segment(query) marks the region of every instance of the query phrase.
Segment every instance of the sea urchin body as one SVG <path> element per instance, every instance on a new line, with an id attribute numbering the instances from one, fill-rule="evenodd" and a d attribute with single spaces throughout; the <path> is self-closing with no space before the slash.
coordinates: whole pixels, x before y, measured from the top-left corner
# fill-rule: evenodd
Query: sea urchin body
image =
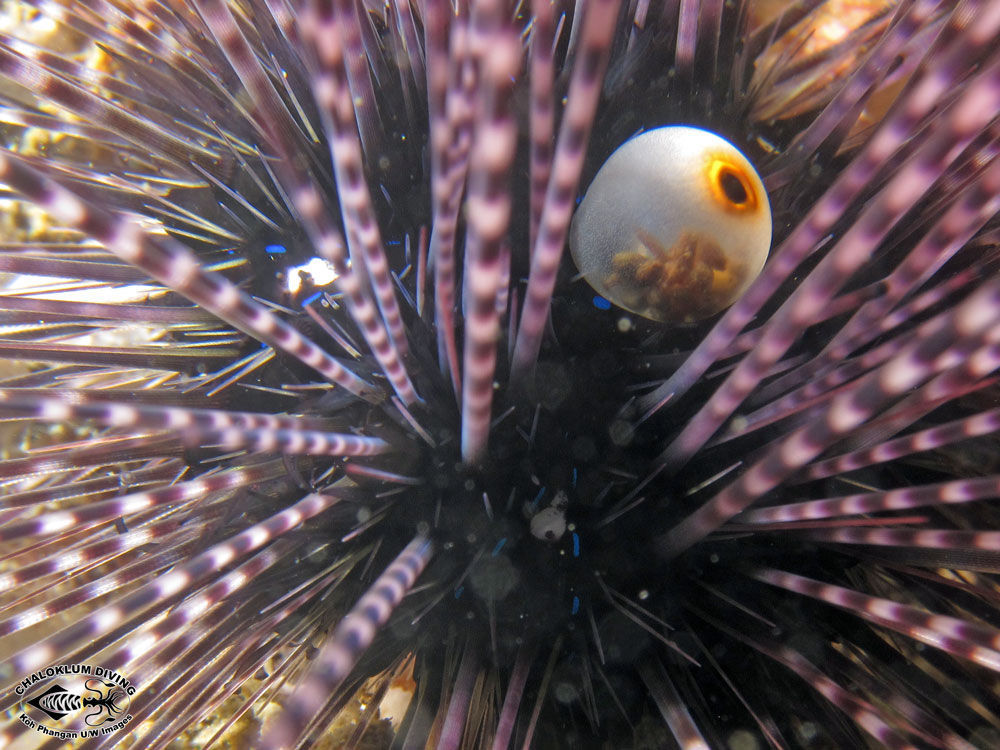
<path id="1" fill-rule="evenodd" d="M 112 746 L 407 747 L 991 747 L 1000 743 L 1000 616 L 996 376 L 1000 363 L 1000 283 L 996 255 L 1000 190 L 1000 3 L 995 0 L 803 0 L 768 11 L 761 2 L 666 0 L 353 2 L 345 0 L 42 0 L 5 3 L 0 45 L 4 129 L 0 408 L 4 433 L 0 481 L 0 680 L 5 708 L 0 747 Z M 579 222 L 573 244 L 621 238 L 626 251 L 597 297 L 565 252 L 576 205 L 623 142 L 668 124 L 719 132 L 741 156 L 700 160 L 729 212 L 771 205 L 771 253 L 759 276 L 736 279 L 720 248 L 687 232 L 667 241 L 642 228 L 657 200 L 614 228 Z M 61 664 L 101 669 L 89 699 L 32 680 Z M 656 283 L 655 299 L 614 299 L 624 272 Z M 690 180 L 666 206 L 696 225 Z M 683 311 L 665 324 L 632 311 L 681 300 Z M 661 167 L 672 179 L 698 171 L 668 156 Z M 602 203 L 633 201 L 641 191 L 625 186 Z M 108 732 L 81 730 L 83 709 Z"/>

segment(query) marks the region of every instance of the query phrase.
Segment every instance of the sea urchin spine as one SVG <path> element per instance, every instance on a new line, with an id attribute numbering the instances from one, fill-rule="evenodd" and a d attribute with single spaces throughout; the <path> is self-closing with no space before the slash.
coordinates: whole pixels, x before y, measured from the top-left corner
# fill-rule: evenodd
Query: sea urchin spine
<path id="1" fill-rule="evenodd" d="M 892 748 L 997 746 L 1000 734 L 1000 3 L 997 0 L 802 0 L 769 15 L 756 1 L 62 0 L 6 3 L 1 34 L 0 744 L 58 746 L 30 697 L 52 665 L 91 664 L 128 683 L 128 721 L 110 709 L 108 733 L 80 735 L 78 747 L 867 747 L 873 741 Z M 663 326 L 593 296 L 564 253 L 576 204 L 623 142 L 668 124 L 717 131 L 755 163 L 759 183 L 723 181 L 716 185 L 735 206 L 766 187 L 776 243 L 762 272 L 734 304 L 714 321 Z M 620 229 L 640 261 L 663 244 L 639 226 Z M 733 282 L 708 249 L 699 289 Z M 698 246 L 678 240 L 681 271 L 696 265 Z M 74 732 L 70 711 L 54 731 Z"/>

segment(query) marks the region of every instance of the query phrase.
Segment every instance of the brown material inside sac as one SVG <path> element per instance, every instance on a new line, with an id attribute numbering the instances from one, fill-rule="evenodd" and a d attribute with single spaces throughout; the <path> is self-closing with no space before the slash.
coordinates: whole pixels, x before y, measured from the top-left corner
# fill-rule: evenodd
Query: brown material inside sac
<path id="1" fill-rule="evenodd" d="M 631 309 L 653 319 L 675 323 L 701 320 L 714 314 L 729 305 L 745 274 L 744 265 L 733 262 L 712 239 L 693 232 L 683 232 L 674 246 L 666 247 L 653 236 L 641 229 L 635 233 L 647 252 L 641 250 L 620 253 L 612 260 L 613 270 L 603 281 L 607 288 L 618 288 L 623 302 Z"/>

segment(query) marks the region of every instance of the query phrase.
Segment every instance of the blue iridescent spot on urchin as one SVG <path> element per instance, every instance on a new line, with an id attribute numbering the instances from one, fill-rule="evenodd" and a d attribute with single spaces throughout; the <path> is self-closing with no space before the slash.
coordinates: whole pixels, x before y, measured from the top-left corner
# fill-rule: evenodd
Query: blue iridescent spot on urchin
<path id="1" fill-rule="evenodd" d="M 270 255 L 276 255 L 285 254 L 287 250 L 284 245 L 276 244 L 270 244 L 265 247 L 265 251 Z"/>
<path id="2" fill-rule="evenodd" d="M 493 550 L 492 554 L 493 558 L 497 556 L 507 541 L 507 537 L 503 537 L 505 538 L 500 539 Z"/>
<path id="3" fill-rule="evenodd" d="M 608 300 L 603 297 L 599 295 L 594 295 L 592 302 L 595 307 L 601 310 L 608 310 L 611 308 L 611 304 Z"/>
<path id="4" fill-rule="evenodd" d="M 301 306 L 304 308 L 321 297 L 322 293 L 317 291 L 302 301 Z"/>
<path id="5" fill-rule="evenodd" d="M 573 596 L 572 608 L 571 612 L 574 616 L 578 613 L 580 605 L 580 601 L 578 596 Z"/>
<path id="6" fill-rule="evenodd" d="M 579 535 L 575 532 L 572 533 L 573 545 L 573 557 L 580 557 L 580 540 Z"/>

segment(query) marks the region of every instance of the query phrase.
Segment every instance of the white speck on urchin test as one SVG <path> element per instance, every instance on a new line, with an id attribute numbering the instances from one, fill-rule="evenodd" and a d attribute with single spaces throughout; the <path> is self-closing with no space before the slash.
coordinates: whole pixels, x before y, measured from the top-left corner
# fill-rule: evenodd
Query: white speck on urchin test
<path id="1" fill-rule="evenodd" d="M 532 516 L 530 523 L 530 529 L 533 536 L 544 541 L 558 541 L 566 531 L 566 524 L 565 507 L 560 508 L 552 505 L 541 510 Z"/>
<path id="2" fill-rule="evenodd" d="M 323 287 L 329 285 L 339 277 L 332 264 L 323 258 L 314 257 L 305 263 L 288 269 L 286 276 L 286 287 L 289 293 L 294 294 L 298 292 L 302 285 L 302 279 L 300 272 L 308 274 L 316 287 Z"/>

